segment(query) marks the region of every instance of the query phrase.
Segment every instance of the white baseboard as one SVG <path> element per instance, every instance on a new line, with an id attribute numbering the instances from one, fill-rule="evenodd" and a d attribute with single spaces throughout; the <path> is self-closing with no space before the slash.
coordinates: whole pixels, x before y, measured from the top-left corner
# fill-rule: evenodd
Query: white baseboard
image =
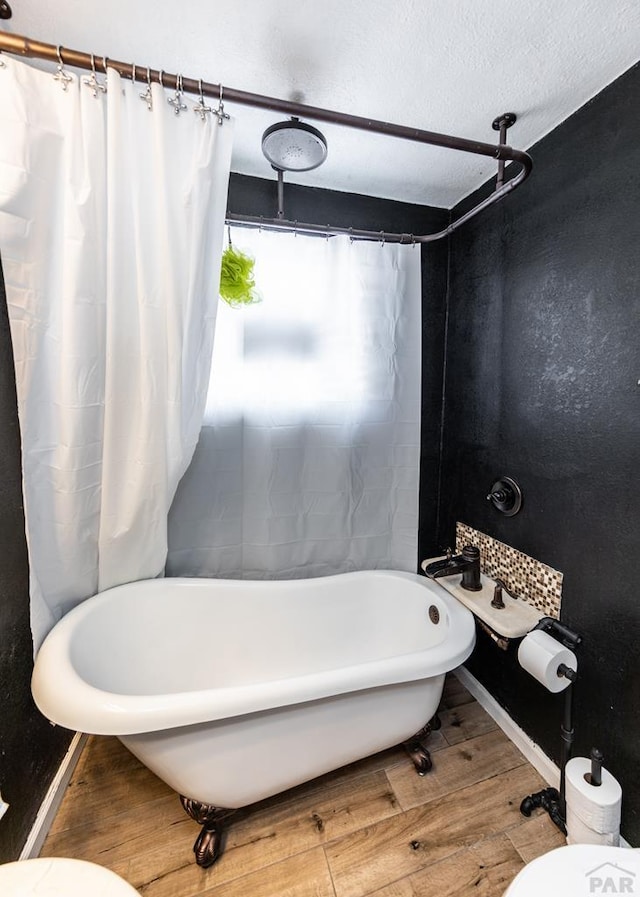
<path id="1" fill-rule="evenodd" d="M 480 682 L 464 667 L 460 667 L 453 673 L 491 717 L 548 784 L 553 787 L 559 788 L 560 778 L 560 769 L 542 750 L 513 720 L 506 711 Z"/>
<path id="2" fill-rule="evenodd" d="M 489 692 L 464 666 L 455 669 L 454 674 L 515 745 L 548 784 L 553 787 L 559 788 L 560 778 L 560 769 L 525 732 L 514 722 L 505 709 L 500 706 L 496 700 Z M 621 836 L 620 845 L 624 847 L 632 846 Z"/>
<path id="3" fill-rule="evenodd" d="M 20 855 L 21 860 L 37 857 L 43 845 L 54 818 L 58 810 L 66 789 L 88 737 L 87 735 L 78 732 L 74 735 L 66 754 L 55 775 L 40 807 L 35 821 Z"/>

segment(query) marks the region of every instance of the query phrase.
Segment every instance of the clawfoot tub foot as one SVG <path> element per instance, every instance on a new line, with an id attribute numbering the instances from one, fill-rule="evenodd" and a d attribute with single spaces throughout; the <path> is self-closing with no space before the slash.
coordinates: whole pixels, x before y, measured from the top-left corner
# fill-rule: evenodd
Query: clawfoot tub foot
<path id="1" fill-rule="evenodd" d="M 196 840 L 193 848 L 197 864 L 205 869 L 216 863 L 223 851 L 222 840 L 224 822 L 235 810 L 212 806 L 180 795 L 181 803 L 187 814 L 196 822 L 203 826 Z"/>
<path id="2" fill-rule="evenodd" d="M 422 729 L 411 738 L 402 744 L 403 745 L 415 767 L 418 774 L 423 776 L 432 769 L 432 761 L 430 753 L 426 746 L 426 742 L 431 732 L 439 729 L 441 725 L 441 721 L 436 714 Z"/>

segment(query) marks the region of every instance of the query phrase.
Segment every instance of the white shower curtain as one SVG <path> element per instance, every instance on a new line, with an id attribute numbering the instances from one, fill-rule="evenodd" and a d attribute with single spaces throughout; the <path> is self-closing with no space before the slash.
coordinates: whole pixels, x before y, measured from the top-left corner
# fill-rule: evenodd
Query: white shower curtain
<path id="1" fill-rule="evenodd" d="M 256 257 L 256 281 L 264 302 L 242 309 L 219 308 L 210 387 L 204 426 L 194 459 L 178 489 L 170 515 L 168 571 L 171 575 L 208 575 L 252 578 L 305 577 L 369 568 L 417 569 L 417 550 L 420 425 L 421 297 L 420 249 L 416 247 L 349 242 L 348 238 L 323 239 L 234 229 L 233 243 Z"/>
<path id="2" fill-rule="evenodd" d="M 0 72 L 0 241 L 14 353 L 23 456 L 25 513 L 29 551 L 32 631 L 36 650 L 50 627 L 81 599 L 120 583 L 161 574 L 166 562 L 168 511 L 178 482 L 191 459 L 201 425 L 210 367 L 231 150 L 231 124 L 220 126 L 211 114 L 203 122 L 191 107 L 176 116 L 166 100 L 170 94 L 154 83 L 151 110 L 140 97 L 141 89 L 109 69 L 107 93 L 97 95 L 74 74 L 65 91 L 52 75 L 5 57 Z"/>

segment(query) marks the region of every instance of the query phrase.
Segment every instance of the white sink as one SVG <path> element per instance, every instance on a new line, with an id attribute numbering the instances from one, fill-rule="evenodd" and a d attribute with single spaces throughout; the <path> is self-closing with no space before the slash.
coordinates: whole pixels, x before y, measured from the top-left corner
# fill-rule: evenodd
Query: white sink
<path id="1" fill-rule="evenodd" d="M 491 607 L 496 583 L 493 579 L 481 574 L 482 590 L 473 592 L 462 588 L 461 583 L 463 577 L 459 574 L 446 577 L 441 577 L 433 581 L 445 589 L 456 598 L 476 616 L 499 635 L 510 639 L 524 637 L 545 615 L 522 599 L 512 599 L 503 588 L 502 596 L 505 606 L 502 610 Z M 423 571 L 427 565 L 443 558 L 430 558 L 421 563 Z"/>

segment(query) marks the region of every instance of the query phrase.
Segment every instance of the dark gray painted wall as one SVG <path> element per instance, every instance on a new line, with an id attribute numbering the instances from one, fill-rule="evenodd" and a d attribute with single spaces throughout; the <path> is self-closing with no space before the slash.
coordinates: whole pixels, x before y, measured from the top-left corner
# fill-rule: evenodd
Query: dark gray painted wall
<path id="1" fill-rule="evenodd" d="M 623 831 L 630 842 L 640 844 L 640 678 L 637 658 L 640 629 L 640 475 L 640 116 L 640 69 L 636 66 L 533 148 L 533 177 L 506 201 L 462 228 L 452 237 L 440 543 L 452 543 L 455 520 L 461 520 L 564 572 L 562 619 L 582 633 L 581 677 L 576 689 L 576 750 L 581 755 L 597 744 L 624 789 Z M 557 761 L 559 753 L 559 703 L 517 667 L 513 651 L 506 658 L 483 636 L 469 666 L 516 720 Z M 497 474 L 508 474 L 520 481 L 526 498 L 523 512 L 511 519 L 500 516 L 484 498 Z M 509 137 L 517 146 L 517 126 Z"/>
<path id="2" fill-rule="evenodd" d="M 20 447 L 12 353 L 2 275 L 0 269 L 0 541 L 2 561 L 0 565 L 0 791 L 10 807 L 0 823 L 0 862 L 16 859 L 22 848 L 50 782 L 70 741 L 71 732 L 51 727 L 36 709 L 31 698 L 32 646 L 29 621 L 28 566 L 22 506 Z"/>

